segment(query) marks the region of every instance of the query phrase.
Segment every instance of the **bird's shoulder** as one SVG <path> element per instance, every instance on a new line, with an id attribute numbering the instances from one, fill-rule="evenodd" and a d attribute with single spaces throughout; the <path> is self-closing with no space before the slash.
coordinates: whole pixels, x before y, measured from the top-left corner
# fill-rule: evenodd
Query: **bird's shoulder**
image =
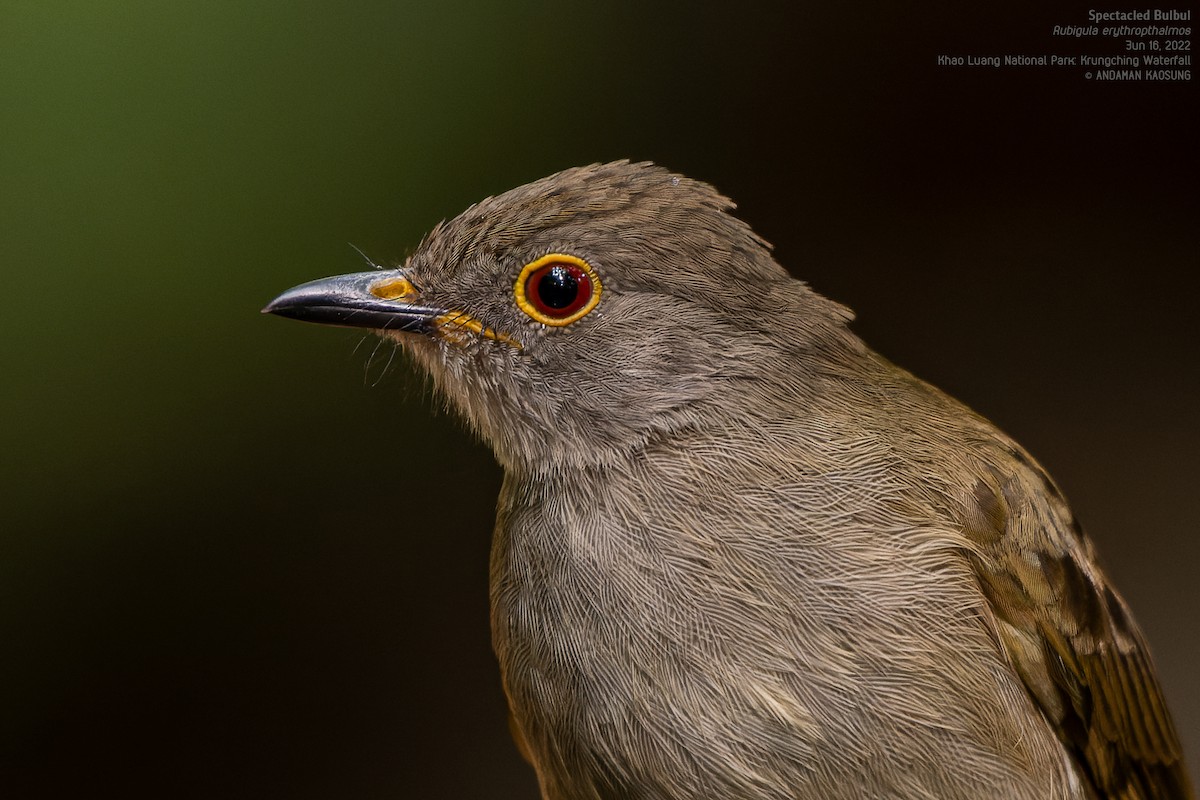
<path id="1" fill-rule="evenodd" d="M 1095 551 L 1057 486 L 1040 465 L 1015 443 L 996 437 L 977 465 L 969 485 L 961 486 L 962 530 L 969 541 L 971 559 L 998 638 L 1016 672 L 1097 796 L 1128 798 L 1184 798 L 1192 796 L 1179 743 L 1143 637 L 1126 604 L 1097 564 Z"/>

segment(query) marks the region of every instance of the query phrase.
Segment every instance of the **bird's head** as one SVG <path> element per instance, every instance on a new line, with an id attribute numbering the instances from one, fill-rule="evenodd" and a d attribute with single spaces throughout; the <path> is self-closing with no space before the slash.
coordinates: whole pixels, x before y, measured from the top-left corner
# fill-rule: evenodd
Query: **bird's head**
<path id="1" fill-rule="evenodd" d="M 656 435 L 699 423 L 731 393 L 741 392 L 787 349 L 844 340 L 845 310 L 794 281 L 772 258 L 769 245 L 728 212 L 733 204 L 709 186 L 650 164 L 624 161 L 567 170 L 477 203 L 452 221 L 436 226 L 401 268 L 325 278 L 288 290 L 263 311 L 320 323 L 370 328 L 399 342 L 432 377 L 436 386 L 486 439 L 509 469 L 562 469 L 611 460 Z"/>

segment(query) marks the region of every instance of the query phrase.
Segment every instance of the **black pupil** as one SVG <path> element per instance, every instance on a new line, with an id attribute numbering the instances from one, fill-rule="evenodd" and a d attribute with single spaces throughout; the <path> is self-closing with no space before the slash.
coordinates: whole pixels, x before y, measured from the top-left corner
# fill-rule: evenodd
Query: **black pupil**
<path id="1" fill-rule="evenodd" d="M 544 306 L 554 309 L 562 309 L 568 307 L 577 297 L 579 290 L 579 285 L 577 279 L 567 268 L 560 266 L 554 266 L 537 282 L 537 290 L 538 298 Z"/>

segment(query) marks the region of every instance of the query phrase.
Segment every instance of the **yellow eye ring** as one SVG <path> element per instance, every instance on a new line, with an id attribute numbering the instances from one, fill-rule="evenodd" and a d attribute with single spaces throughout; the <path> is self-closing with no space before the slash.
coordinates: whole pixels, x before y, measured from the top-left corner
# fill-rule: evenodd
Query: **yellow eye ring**
<path id="1" fill-rule="evenodd" d="M 514 283 L 514 295 L 518 307 L 533 319 L 544 324 L 557 327 L 571 324 L 592 311 L 599 302 L 602 286 L 598 276 L 587 262 L 577 257 L 559 253 L 552 253 L 525 265 Z"/>

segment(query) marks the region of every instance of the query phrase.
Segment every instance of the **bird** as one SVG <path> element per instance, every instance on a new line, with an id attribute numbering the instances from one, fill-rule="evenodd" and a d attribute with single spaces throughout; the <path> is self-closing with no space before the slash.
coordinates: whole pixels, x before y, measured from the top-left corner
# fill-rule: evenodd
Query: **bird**
<path id="1" fill-rule="evenodd" d="M 504 473 L 490 555 L 491 629 L 517 747 L 534 768 L 543 800 L 797 800 L 801 798 L 1191 798 L 1178 738 L 1144 638 L 1057 484 L 1023 447 L 972 410 L 873 351 L 850 328 L 853 312 L 792 277 L 774 258 L 772 247 L 734 214 L 734 203 L 708 184 L 649 163 L 623 160 L 568 169 L 481 201 L 432 229 L 401 266 L 311 281 L 280 294 L 263 312 L 312 322 L 370 329 L 395 343 L 492 450 Z"/>

